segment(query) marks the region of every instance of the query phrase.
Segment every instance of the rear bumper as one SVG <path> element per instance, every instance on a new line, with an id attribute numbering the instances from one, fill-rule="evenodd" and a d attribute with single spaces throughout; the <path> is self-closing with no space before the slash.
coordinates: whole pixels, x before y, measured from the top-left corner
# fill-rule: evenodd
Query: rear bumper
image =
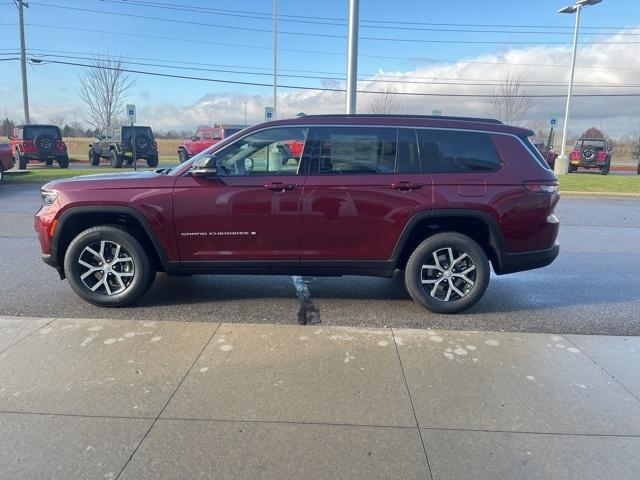
<path id="1" fill-rule="evenodd" d="M 494 271 L 499 275 L 540 268 L 547 266 L 553 262 L 559 254 L 560 247 L 557 242 L 554 246 L 548 249 L 517 253 L 503 253 L 499 258 L 497 264 L 494 263 Z"/>
<path id="2" fill-rule="evenodd" d="M 44 161 L 49 159 L 53 159 L 61 157 L 67 157 L 67 151 L 62 151 L 60 152 L 53 152 L 49 154 L 31 153 L 22 153 L 22 157 L 29 160 L 37 160 Z"/>

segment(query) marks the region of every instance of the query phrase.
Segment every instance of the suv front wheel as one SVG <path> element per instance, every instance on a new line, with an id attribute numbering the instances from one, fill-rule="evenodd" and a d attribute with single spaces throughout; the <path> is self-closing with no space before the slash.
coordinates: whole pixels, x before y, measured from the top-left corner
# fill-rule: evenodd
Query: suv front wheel
<path id="1" fill-rule="evenodd" d="M 148 256 L 137 239 L 122 229 L 110 226 L 97 226 L 84 231 L 74 238 L 66 252 L 64 262 L 65 273 L 72 288 L 81 298 L 95 305 L 107 307 L 118 307 L 130 303 L 142 295 L 152 285 L 155 274 Z"/>
<path id="2" fill-rule="evenodd" d="M 467 236 L 454 232 L 445 232 L 431 236 L 418 245 L 408 260 L 405 271 L 405 284 L 408 292 L 416 302 L 436 313 L 457 313 L 469 308 L 478 302 L 486 290 L 490 275 L 490 268 L 486 253 L 476 242 Z"/>

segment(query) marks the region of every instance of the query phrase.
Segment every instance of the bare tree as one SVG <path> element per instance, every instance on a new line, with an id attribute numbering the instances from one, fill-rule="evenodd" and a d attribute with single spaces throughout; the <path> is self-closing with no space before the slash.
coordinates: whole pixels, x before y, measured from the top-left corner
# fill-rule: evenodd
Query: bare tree
<path id="1" fill-rule="evenodd" d="M 526 75 L 513 72 L 508 72 L 500 82 L 498 89 L 493 91 L 493 97 L 488 98 L 487 103 L 487 113 L 491 116 L 507 124 L 516 125 L 522 122 L 531 108 L 537 103 L 537 99 L 531 96 L 535 93 L 530 89 L 527 89 L 525 83 Z"/>
<path id="2" fill-rule="evenodd" d="M 57 126 L 61 129 L 63 128 L 67 121 L 67 119 L 66 115 L 62 114 L 56 114 L 58 113 L 51 115 L 48 119 L 48 121 L 52 124 Z"/>
<path id="3" fill-rule="evenodd" d="M 96 129 L 112 126 L 118 120 L 124 116 L 124 102 L 128 91 L 134 85 L 135 81 L 131 76 L 122 70 L 124 61 L 122 57 L 118 56 L 101 55 L 94 57 L 92 64 L 80 77 L 80 88 L 79 95 L 86 108 L 87 122 Z"/>
<path id="4" fill-rule="evenodd" d="M 387 114 L 400 113 L 401 105 L 399 100 L 393 89 L 387 87 L 385 93 L 374 94 L 374 96 L 369 100 L 368 109 L 371 113 L 378 114 Z"/>

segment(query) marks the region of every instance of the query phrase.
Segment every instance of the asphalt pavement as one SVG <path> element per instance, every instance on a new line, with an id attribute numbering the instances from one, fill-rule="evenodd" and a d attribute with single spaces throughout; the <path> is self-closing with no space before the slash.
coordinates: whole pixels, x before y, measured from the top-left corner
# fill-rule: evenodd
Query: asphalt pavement
<path id="1" fill-rule="evenodd" d="M 386 279 L 361 277 L 323 278 L 294 278 L 282 276 L 209 276 L 175 277 L 159 274 L 152 288 L 135 306 L 116 309 L 104 309 L 87 304 L 73 293 L 66 281 L 60 281 L 56 272 L 41 261 L 39 247 L 33 227 L 33 215 L 40 206 L 38 187 L 34 185 L 2 185 L 0 189 L 0 314 L 17 316 L 107 318 L 138 320 L 167 320 L 296 324 L 300 320 L 301 306 L 309 319 L 325 325 L 432 328 L 452 330 L 475 330 L 617 335 L 640 335 L 640 291 L 638 280 L 640 269 L 640 199 L 563 196 L 557 210 L 561 223 L 561 255 L 552 265 L 543 269 L 492 278 L 486 294 L 479 304 L 464 314 L 450 316 L 431 313 L 413 302 L 405 290 L 401 277 Z"/>

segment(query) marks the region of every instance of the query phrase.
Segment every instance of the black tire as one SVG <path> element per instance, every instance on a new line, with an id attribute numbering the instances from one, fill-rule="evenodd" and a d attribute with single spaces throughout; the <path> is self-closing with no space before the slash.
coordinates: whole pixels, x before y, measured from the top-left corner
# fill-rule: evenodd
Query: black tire
<path id="1" fill-rule="evenodd" d="M 123 159 L 121 155 L 118 155 L 115 149 L 111 149 L 110 152 L 109 159 L 110 157 L 111 167 L 114 168 L 120 168 L 122 167 Z"/>
<path id="2" fill-rule="evenodd" d="M 109 226 L 96 226 L 88 229 L 80 233 L 73 239 L 66 252 L 64 262 L 65 273 L 71 287 L 84 300 L 95 305 L 106 307 L 119 307 L 131 303 L 149 289 L 155 276 L 149 257 L 140 243 L 135 237 L 120 228 Z M 131 258 L 126 263 L 131 270 L 118 272 L 127 274 L 133 273 L 122 280 L 124 289 L 118 293 L 119 288 L 114 273 L 106 273 L 107 283 L 117 291 L 109 294 L 103 280 L 104 272 L 90 275 L 84 281 L 81 277 L 89 270 L 78 261 L 82 259 L 85 263 L 92 258 L 97 262 L 98 258 L 86 252 L 87 247 L 104 254 L 103 258 L 110 262 L 116 258 L 108 256 L 114 254 L 113 245 L 120 245 L 120 252 L 124 252 L 126 258 Z M 89 286 L 93 282 L 100 285 L 93 292 Z M 94 246 L 101 245 L 104 240 L 106 246 L 98 251 Z M 122 263 L 112 264 L 108 263 L 109 267 L 114 267 L 110 272 L 115 272 L 116 266 Z"/>
<path id="3" fill-rule="evenodd" d="M 640 175 L 640 161 L 638 164 L 637 170 L 637 174 Z"/>
<path id="4" fill-rule="evenodd" d="M 20 170 L 24 170 L 27 168 L 28 160 L 27 158 L 18 154 L 17 160 L 18 166 Z"/>
<path id="5" fill-rule="evenodd" d="M 45 162 L 46 166 L 52 166 L 53 164 L 53 159 L 47 159 Z"/>
<path id="6" fill-rule="evenodd" d="M 577 166 L 570 164 L 569 163 L 568 172 L 569 173 L 573 173 L 577 171 Z"/>
<path id="7" fill-rule="evenodd" d="M 51 153 L 55 150 L 57 142 L 51 135 L 45 133 L 41 133 L 35 137 L 34 141 L 34 145 L 40 154 L 47 154 Z"/>
<path id="8" fill-rule="evenodd" d="M 148 166 L 151 167 L 157 167 L 158 163 L 159 160 L 157 155 L 155 155 L 147 157 L 146 161 Z"/>
<path id="9" fill-rule="evenodd" d="M 3 181 L 4 177 L 4 170 L 1 164 L 0 167 L 0 185 Z"/>
<path id="10" fill-rule="evenodd" d="M 600 173 L 602 175 L 606 175 L 609 173 L 610 169 L 610 165 L 608 162 L 606 165 L 601 168 Z"/>
<path id="11" fill-rule="evenodd" d="M 180 163 L 184 163 L 185 162 L 189 159 L 189 155 L 186 151 L 185 149 L 181 148 L 178 151 L 178 158 Z"/>
<path id="12" fill-rule="evenodd" d="M 485 292 L 490 278 L 490 268 L 488 258 L 481 246 L 468 236 L 454 232 L 443 232 L 429 237 L 418 245 L 408 260 L 405 270 L 405 285 L 408 292 L 415 301 L 433 312 L 450 314 L 464 311 L 478 302 Z M 435 252 L 443 252 L 445 263 L 441 264 L 439 259 L 438 264 L 441 268 L 448 267 L 444 272 L 434 269 L 423 269 L 423 266 L 436 265 L 434 256 Z M 433 284 L 437 295 L 441 293 L 440 287 L 445 288 L 449 293 L 444 299 L 434 298 L 424 285 Z M 473 285 L 461 279 L 462 272 L 472 266 L 476 268 L 464 274 L 467 279 L 473 281 Z M 457 257 L 448 260 L 451 264 L 446 263 L 446 256 L 450 257 L 449 248 L 454 256 L 459 253 Z M 463 297 L 455 293 L 454 288 L 463 293 Z M 466 252 L 467 256 L 460 259 L 461 254 Z M 429 277 L 429 272 L 434 272 L 435 276 Z M 440 253 L 437 258 L 442 258 Z M 428 278 L 424 278 L 425 273 Z"/>
<path id="13" fill-rule="evenodd" d="M 100 162 L 100 158 L 99 154 L 96 153 L 94 148 L 90 147 L 88 152 L 88 156 L 90 164 L 94 166 L 98 166 Z"/>
<path id="14" fill-rule="evenodd" d="M 64 169 L 68 168 L 69 164 L 69 159 L 68 155 L 66 155 L 58 157 L 57 161 L 58 161 L 59 168 Z"/>

